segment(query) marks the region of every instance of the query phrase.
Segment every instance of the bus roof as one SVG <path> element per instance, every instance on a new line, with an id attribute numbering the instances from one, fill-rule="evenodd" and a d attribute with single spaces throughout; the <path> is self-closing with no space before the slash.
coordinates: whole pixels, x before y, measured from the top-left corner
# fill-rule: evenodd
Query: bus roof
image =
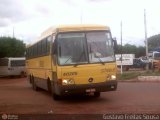
<path id="1" fill-rule="evenodd" d="M 47 30 L 42 33 L 39 39 L 42 39 L 52 34 L 53 34 L 61 32 L 65 32 L 78 31 L 85 31 L 100 30 L 109 30 L 111 29 L 107 26 L 101 25 L 83 25 L 79 24 L 81 25 L 62 25 L 55 27 L 51 27 L 47 29 Z"/>
<path id="2" fill-rule="evenodd" d="M 53 34 L 55 34 L 61 32 L 65 32 L 80 31 L 85 31 L 100 30 L 110 30 L 110 29 L 109 27 L 104 25 L 88 24 L 82 24 L 78 25 L 65 25 L 53 26 L 49 28 L 43 32 L 42 31 L 40 38 L 39 36 L 35 43 L 27 45 L 27 48 L 35 44 L 41 40 Z"/>
<path id="3" fill-rule="evenodd" d="M 67 25 L 69 26 L 59 26 L 58 28 L 58 32 L 63 32 L 76 31 L 84 31 L 97 30 L 109 30 L 109 27 L 108 26 L 100 25 L 69 25 L 71 26 Z"/>

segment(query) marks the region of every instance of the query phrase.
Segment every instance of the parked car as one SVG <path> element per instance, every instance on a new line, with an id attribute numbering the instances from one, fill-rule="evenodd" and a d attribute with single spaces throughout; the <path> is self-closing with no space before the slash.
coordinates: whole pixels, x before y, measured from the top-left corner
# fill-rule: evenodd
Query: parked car
<path id="1" fill-rule="evenodd" d="M 140 58 L 134 58 L 133 60 L 133 64 L 132 68 L 140 68 L 145 69 L 146 67 L 147 62 L 144 61 Z"/>
<path id="2" fill-rule="evenodd" d="M 150 62 L 148 58 L 145 56 L 141 57 L 140 56 L 141 61 L 145 63 L 149 63 Z"/>

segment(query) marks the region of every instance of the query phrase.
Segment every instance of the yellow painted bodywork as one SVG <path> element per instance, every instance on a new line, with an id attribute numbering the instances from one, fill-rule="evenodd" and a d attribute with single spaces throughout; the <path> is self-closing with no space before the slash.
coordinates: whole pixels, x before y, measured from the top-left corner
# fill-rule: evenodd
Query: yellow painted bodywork
<path id="1" fill-rule="evenodd" d="M 50 53 L 48 56 L 44 56 L 30 59 L 26 60 L 26 64 L 28 73 L 28 75 L 32 75 L 36 77 L 44 79 L 48 79 L 53 80 L 52 76 L 52 72 L 55 72 L 57 75 L 57 79 L 73 79 L 75 84 L 89 84 L 88 78 L 92 78 L 94 79 L 92 83 L 97 83 L 104 82 L 108 80 L 111 80 L 111 75 L 115 75 L 116 76 L 117 69 L 116 64 L 116 62 L 105 63 L 105 65 L 100 64 L 102 63 L 92 64 L 87 64 L 75 66 L 71 65 L 72 66 L 62 66 L 54 65 Z M 60 32 L 80 31 L 84 31 L 105 30 L 110 30 L 109 27 L 100 25 L 73 25 L 71 26 L 59 26 L 55 28 L 53 27 L 50 28 L 44 32 L 43 33 L 39 39 L 42 39 L 49 35 L 53 34 L 55 35 Z M 73 75 L 69 73 L 77 73 L 75 74 L 77 75 L 73 74 Z"/>
<path id="2" fill-rule="evenodd" d="M 102 63 L 94 64 L 87 64 L 75 66 L 71 65 L 72 66 L 57 66 L 59 65 L 54 66 L 52 61 L 51 60 L 51 56 L 43 56 L 45 57 L 34 58 L 29 60 L 28 59 L 26 63 L 27 65 L 27 73 L 39 78 L 52 80 L 52 72 L 56 72 L 57 74 L 57 79 L 61 80 L 66 79 L 70 79 L 74 80 L 74 83 L 77 84 L 89 84 L 89 78 L 93 78 L 94 79 L 92 83 L 97 83 L 104 82 L 110 80 L 111 80 L 111 75 L 115 75 L 116 76 L 117 69 L 116 68 L 116 64 L 115 62 L 109 63 L 105 63 L 105 65 L 100 64 Z M 67 74 L 69 73 L 78 73 L 76 74 Z"/>
<path id="3" fill-rule="evenodd" d="M 59 72 L 58 73 L 58 78 L 63 80 L 64 79 L 70 79 L 74 80 L 74 83 L 77 84 L 87 84 L 91 83 L 89 81 L 88 82 L 89 78 L 93 78 L 93 82 L 92 83 L 96 83 L 105 82 L 109 80 L 111 80 L 111 75 L 115 75 L 116 77 L 116 66 L 115 62 L 111 63 L 107 63 L 104 65 L 100 64 L 102 63 L 97 64 L 93 64 L 81 65 L 75 67 L 73 66 L 66 66 L 58 67 L 58 71 L 61 71 Z M 77 73 L 75 74 L 69 74 L 71 73 Z"/>
<path id="4" fill-rule="evenodd" d="M 50 56 L 45 56 L 41 57 L 33 58 L 26 61 L 27 71 L 27 73 L 30 75 L 34 75 L 32 76 L 40 78 L 44 79 L 47 79 L 52 77 L 52 70 L 53 72 L 51 65 L 52 67 L 51 62 L 51 56 L 49 55 Z"/>

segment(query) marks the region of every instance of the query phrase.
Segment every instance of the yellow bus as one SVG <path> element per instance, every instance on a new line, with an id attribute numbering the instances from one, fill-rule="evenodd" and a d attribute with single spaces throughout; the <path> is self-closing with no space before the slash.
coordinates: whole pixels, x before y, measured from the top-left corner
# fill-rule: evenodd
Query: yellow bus
<path id="1" fill-rule="evenodd" d="M 59 99 L 63 96 L 73 94 L 92 94 L 96 97 L 100 97 L 100 92 L 111 91 L 115 91 L 117 88 L 116 71 L 117 73 L 116 65 L 116 61 L 114 51 L 116 45 L 116 41 L 112 39 L 112 38 L 109 26 L 97 25 L 68 25 L 64 26 L 52 27 L 45 31 L 41 35 L 36 43 L 27 47 L 26 53 L 26 57 L 27 75 L 32 86 L 34 90 L 38 90 L 38 88 L 42 88 L 49 91 L 52 95 L 55 100 Z"/>

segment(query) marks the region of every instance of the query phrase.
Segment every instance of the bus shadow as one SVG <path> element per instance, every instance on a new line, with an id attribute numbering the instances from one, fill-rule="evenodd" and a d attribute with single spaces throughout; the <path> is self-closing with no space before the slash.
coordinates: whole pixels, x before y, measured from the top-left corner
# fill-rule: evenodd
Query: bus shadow
<path id="1" fill-rule="evenodd" d="M 49 96 L 55 101 L 64 103 L 68 104 L 72 103 L 71 104 L 83 103 L 96 102 L 108 102 L 112 101 L 107 97 L 107 99 L 105 96 L 101 95 L 100 97 L 96 97 L 93 95 L 79 94 L 75 94 L 63 96 L 58 100 L 54 100 L 53 96 L 47 91 L 43 89 L 39 88 L 38 91 L 39 92 L 40 92 L 45 95 L 48 96 Z"/>
<path id="2" fill-rule="evenodd" d="M 104 102 L 108 101 L 109 103 L 110 100 L 106 98 L 102 97 L 104 96 L 100 97 L 96 97 L 89 95 L 68 95 L 70 96 L 66 96 L 62 97 L 60 101 L 64 103 L 65 103 L 69 104 L 67 103 L 75 104 L 80 103 L 84 103 L 99 102 Z"/>
<path id="3" fill-rule="evenodd" d="M 0 76 L 0 79 L 6 80 L 11 79 L 18 79 L 23 77 L 20 76 Z"/>

